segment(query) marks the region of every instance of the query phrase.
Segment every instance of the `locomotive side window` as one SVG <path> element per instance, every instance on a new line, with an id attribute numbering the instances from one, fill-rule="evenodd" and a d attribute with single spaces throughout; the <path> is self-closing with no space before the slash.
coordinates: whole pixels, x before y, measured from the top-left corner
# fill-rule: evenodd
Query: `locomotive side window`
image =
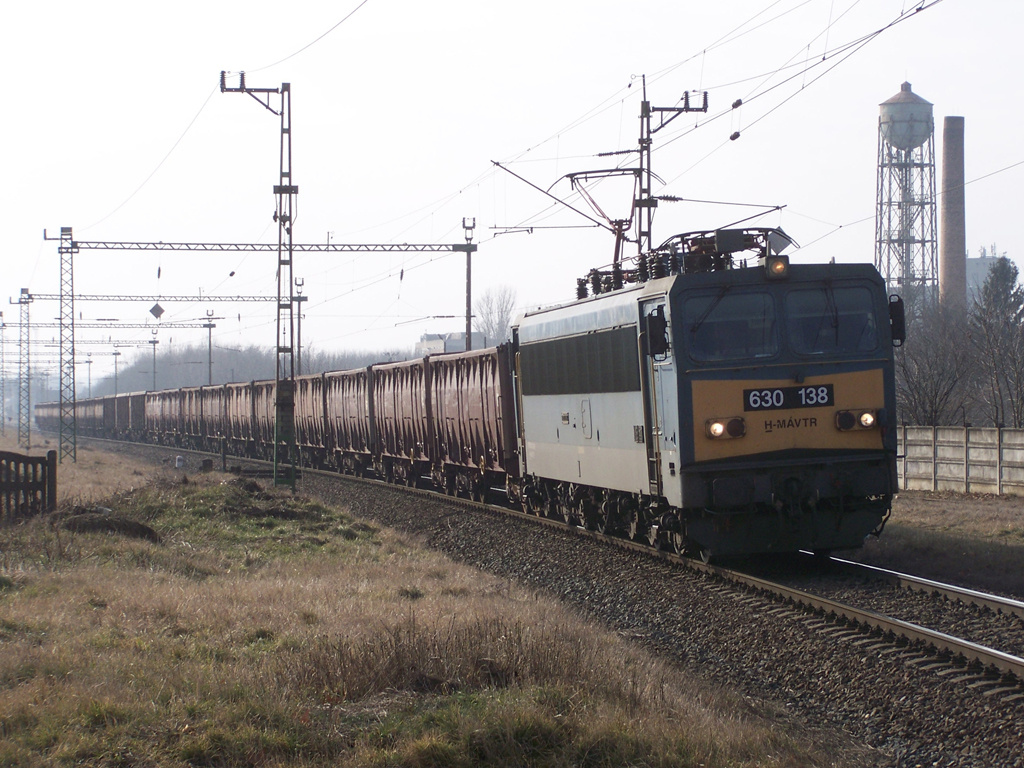
<path id="1" fill-rule="evenodd" d="M 639 374 L 639 357 L 636 325 L 612 330 L 525 344 L 520 346 L 520 359 L 522 391 L 525 396 L 540 395 L 638 391 L 640 387 Z"/>
<path id="2" fill-rule="evenodd" d="M 819 288 L 794 290 L 788 293 L 785 301 L 789 341 L 794 351 L 800 354 L 812 355 L 868 353 L 878 349 L 879 337 L 872 294 L 865 286 L 825 286 Z"/>
<path id="3" fill-rule="evenodd" d="M 692 296 L 684 303 L 684 322 L 690 355 L 696 360 L 704 362 L 727 361 L 771 357 L 778 353 L 779 347 L 775 309 L 771 294 L 760 292 L 728 292 L 724 289 L 717 294 Z"/>

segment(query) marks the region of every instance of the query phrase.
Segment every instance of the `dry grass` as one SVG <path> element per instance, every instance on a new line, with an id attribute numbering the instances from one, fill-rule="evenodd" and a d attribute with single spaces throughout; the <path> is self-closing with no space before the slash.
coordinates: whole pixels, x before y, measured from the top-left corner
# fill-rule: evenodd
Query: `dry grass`
<path id="1" fill-rule="evenodd" d="M 183 484 L 179 473 L 155 472 L 164 478 L 129 492 L 124 477 L 113 481 L 120 491 L 104 500 L 112 514 L 158 532 L 158 541 L 120 534 L 70 532 L 66 512 L 0 532 L 0 765 L 181 766 L 357 765 L 362 766 L 536 765 L 753 766 L 829 764 L 821 752 L 775 729 L 740 699 L 696 684 L 613 635 L 588 625 L 555 602 L 415 547 L 393 533 L 375 530 L 331 509 L 215 475 Z M 115 460 L 96 455 L 95 469 Z M 95 457 L 79 448 L 80 464 Z"/>
<path id="2" fill-rule="evenodd" d="M 139 487 L 163 472 L 124 453 L 118 454 L 107 452 L 83 442 L 76 446 L 76 462 L 66 461 L 58 464 L 58 504 L 93 504 L 117 491 Z M 32 448 L 26 452 L 17 445 L 16 430 L 7 429 L 7 434 L 0 438 L 0 450 L 44 456 L 48 450 L 59 450 L 57 440 L 32 434 Z"/>

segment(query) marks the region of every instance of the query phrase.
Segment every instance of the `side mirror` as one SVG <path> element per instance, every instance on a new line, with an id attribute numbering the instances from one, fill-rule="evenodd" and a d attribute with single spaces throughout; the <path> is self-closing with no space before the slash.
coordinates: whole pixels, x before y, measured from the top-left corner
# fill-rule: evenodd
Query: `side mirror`
<path id="1" fill-rule="evenodd" d="M 663 305 L 655 308 L 646 318 L 646 326 L 647 354 L 653 357 L 664 355 L 669 351 L 668 328 L 668 323 L 665 313 L 665 309 Z"/>
<path id="2" fill-rule="evenodd" d="M 902 346 L 906 339 L 906 326 L 904 302 L 900 296 L 894 294 L 889 297 L 889 316 L 893 346 L 897 347 Z"/>

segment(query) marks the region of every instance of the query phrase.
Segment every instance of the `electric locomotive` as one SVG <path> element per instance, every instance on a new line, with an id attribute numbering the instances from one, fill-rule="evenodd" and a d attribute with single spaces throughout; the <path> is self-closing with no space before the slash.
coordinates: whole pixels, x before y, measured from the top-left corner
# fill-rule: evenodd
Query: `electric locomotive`
<path id="1" fill-rule="evenodd" d="M 881 531 L 897 489 L 893 347 L 903 340 L 903 308 L 897 296 L 889 301 L 881 275 L 871 265 L 793 264 L 781 252 L 791 241 L 780 230 L 746 229 L 677 235 L 630 270 L 592 271 L 588 282 L 596 295 L 565 305 L 526 313 L 514 327 L 520 471 L 509 483 L 510 495 L 528 510 L 705 557 L 808 550 L 823 552 L 861 546 L 866 536 Z"/>

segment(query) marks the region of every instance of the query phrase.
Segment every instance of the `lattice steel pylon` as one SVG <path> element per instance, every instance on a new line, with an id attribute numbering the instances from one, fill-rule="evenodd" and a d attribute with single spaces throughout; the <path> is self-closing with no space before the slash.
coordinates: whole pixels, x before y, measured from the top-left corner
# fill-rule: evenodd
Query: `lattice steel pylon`
<path id="1" fill-rule="evenodd" d="M 19 353 L 19 402 L 18 445 L 28 450 L 31 446 L 31 408 L 30 404 L 31 388 L 30 383 L 31 375 L 29 322 L 29 307 L 32 300 L 27 288 L 22 288 L 18 302 L 20 310 Z"/>
<path id="2" fill-rule="evenodd" d="M 282 83 L 280 88 L 250 88 L 246 85 L 244 72 L 239 73 L 239 87 L 227 87 L 226 72 L 222 71 L 220 78 L 220 92 L 247 93 L 268 110 L 279 117 L 281 126 L 279 183 L 272 188 L 277 200 L 274 218 L 278 225 L 278 245 L 276 346 L 274 476 L 274 485 L 288 485 L 295 490 L 297 452 L 294 427 L 295 327 L 295 303 L 293 273 L 293 242 L 294 204 L 298 189 L 292 179 L 292 148 L 290 83 Z M 270 104 L 271 94 L 280 94 L 280 108 L 276 111 Z"/>
<path id="3" fill-rule="evenodd" d="M 638 256 L 644 254 L 655 248 L 652 239 L 654 211 L 659 201 L 652 193 L 652 166 L 651 155 L 654 135 L 682 114 L 697 112 L 708 113 L 708 93 L 704 91 L 701 105 L 693 106 L 690 102 L 690 92 L 684 92 L 681 106 L 665 107 L 655 107 L 647 100 L 646 77 L 642 76 L 643 94 L 641 105 L 641 133 L 639 144 L 638 194 L 635 202 Z M 658 114 L 660 123 L 652 128 L 651 119 L 653 114 Z"/>
<path id="4" fill-rule="evenodd" d="M 76 396 L 75 375 L 74 286 L 73 255 L 77 250 L 74 245 L 71 227 L 61 227 L 59 250 L 61 264 L 60 271 L 60 370 L 59 381 L 60 403 L 59 448 L 58 456 L 61 463 L 69 456 L 72 462 L 77 462 L 77 433 L 75 415 Z"/>
<path id="5" fill-rule="evenodd" d="M 6 424 L 6 383 L 7 379 L 6 356 L 6 325 L 3 316 L 3 312 L 0 310 L 0 436 L 6 436 L 5 426 Z"/>
<path id="6" fill-rule="evenodd" d="M 912 92 L 910 83 L 904 82 L 898 94 L 880 105 L 878 145 L 878 168 L 875 265 L 886 281 L 888 288 L 903 297 L 911 313 L 917 314 L 922 303 L 936 298 L 938 277 L 934 140 L 934 124 L 931 104 Z"/>

